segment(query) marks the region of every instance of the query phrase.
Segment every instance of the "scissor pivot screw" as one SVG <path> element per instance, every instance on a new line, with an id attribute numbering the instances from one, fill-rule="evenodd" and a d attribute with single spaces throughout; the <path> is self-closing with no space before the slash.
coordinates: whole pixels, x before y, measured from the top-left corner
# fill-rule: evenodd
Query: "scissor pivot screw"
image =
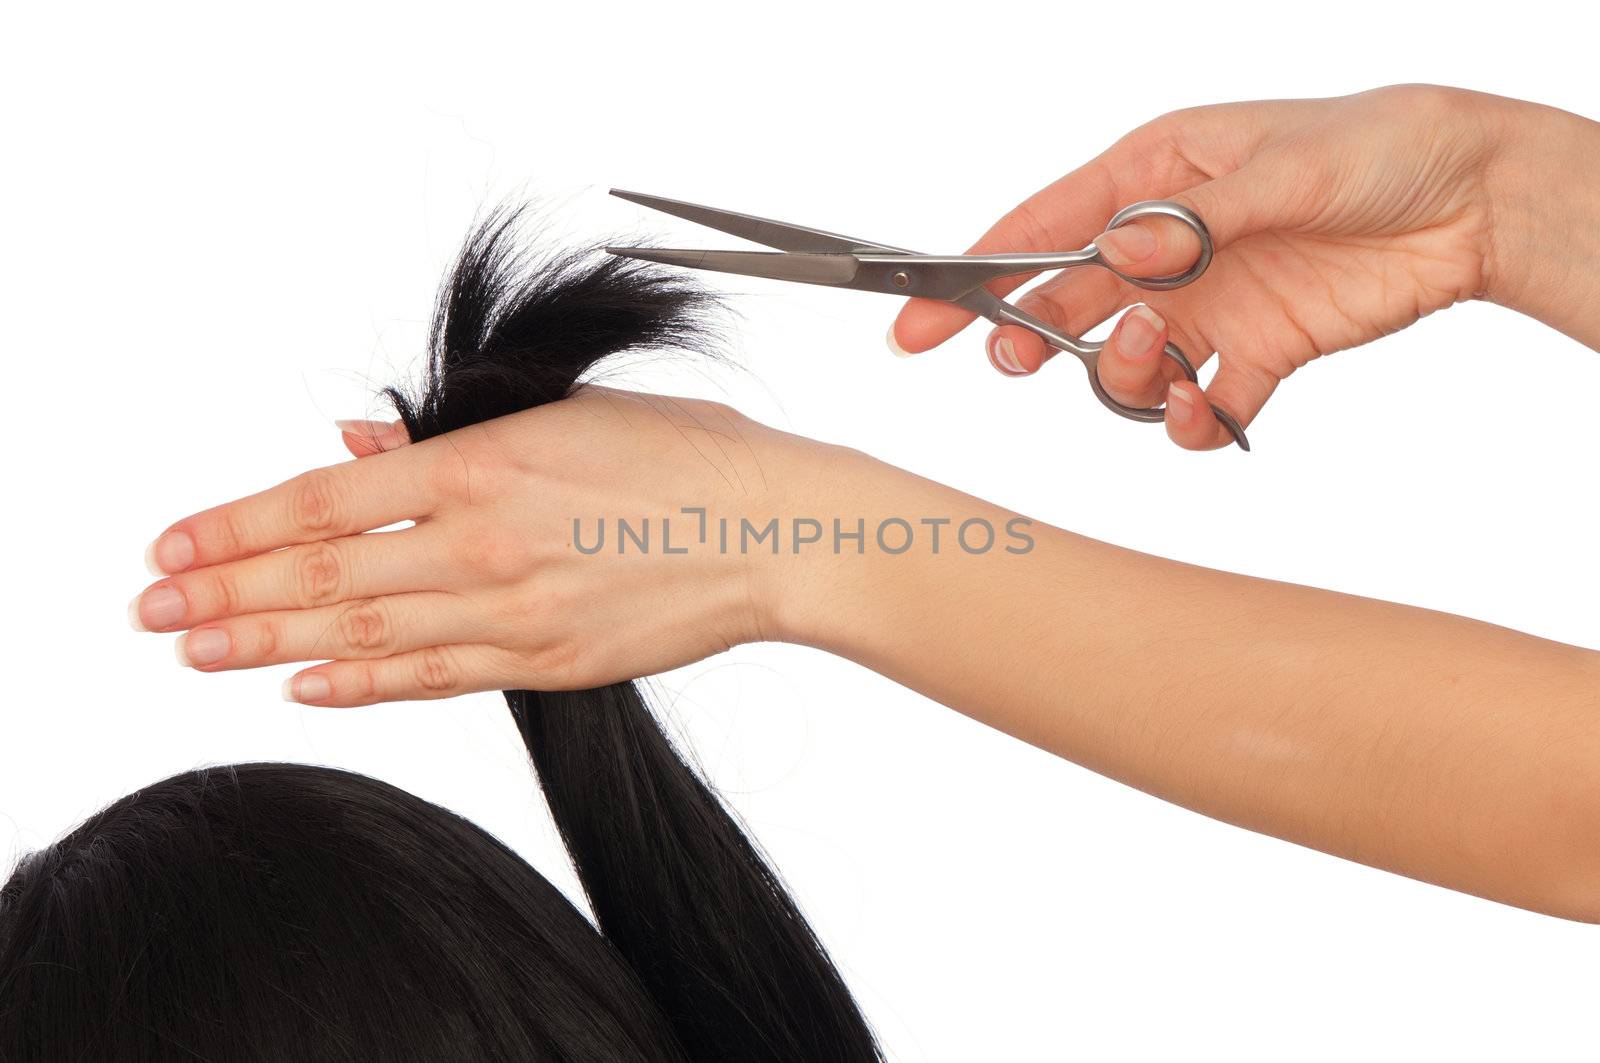
<path id="1" fill-rule="evenodd" d="M 911 279 L 907 272 L 901 271 L 893 274 L 891 278 L 892 282 L 896 287 L 904 289 L 910 285 Z"/>

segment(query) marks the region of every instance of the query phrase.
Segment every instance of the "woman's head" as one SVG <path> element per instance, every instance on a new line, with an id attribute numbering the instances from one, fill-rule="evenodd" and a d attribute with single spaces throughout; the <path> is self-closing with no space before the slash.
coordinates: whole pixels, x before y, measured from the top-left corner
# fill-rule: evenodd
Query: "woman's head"
<path id="1" fill-rule="evenodd" d="M 680 1059 L 674 1034 L 623 960 L 549 881 L 487 833 L 453 813 L 371 778 L 335 769 L 283 764 L 248 764 L 183 773 L 124 797 L 22 864 L 0 893 L 0 1059 L 169 1060 Z"/>

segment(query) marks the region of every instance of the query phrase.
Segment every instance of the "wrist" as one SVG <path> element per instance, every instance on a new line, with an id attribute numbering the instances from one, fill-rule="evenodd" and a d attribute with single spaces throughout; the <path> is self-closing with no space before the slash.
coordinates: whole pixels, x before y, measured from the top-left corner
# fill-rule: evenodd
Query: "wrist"
<path id="1" fill-rule="evenodd" d="M 1593 160 L 1600 156 L 1600 124 L 1556 108 L 1520 101 L 1497 99 L 1493 119 L 1497 147 L 1485 173 L 1492 220 L 1485 274 L 1485 299 L 1535 318 L 1594 346 L 1600 345 L 1600 325 L 1591 309 L 1600 287 L 1600 194 L 1592 179 Z"/>
<path id="2" fill-rule="evenodd" d="M 762 521 L 777 520 L 776 547 L 757 544 L 744 552 L 751 601 L 760 640 L 820 646 L 839 621 L 840 583 L 845 551 L 833 549 L 834 520 L 852 527 L 862 508 L 862 499 L 882 490 L 882 473 L 897 472 L 857 450 L 789 435 L 781 447 L 780 472 Z M 820 535 L 819 541 L 800 544 L 799 535 Z"/>
<path id="3" fill-rule="evenodd" d="M 799 547 L 795 537 L 785 538 L 778 552 L 752 557 L 766 638 L 818 648 L 880 671 L 900 649 L 901 633 L 923 624 L 940 625 L 975 609 L 981 612 L 994 589 L 1026 572 L 1038 573 L 1039 556 L 1033 549 L 1049 529 L 1008 510 L 849 449 L 801 440 L 803 475 L 792 476 L 780 523 L 788 537 L 792 519 L 808 520 L 816 540 Z"/>

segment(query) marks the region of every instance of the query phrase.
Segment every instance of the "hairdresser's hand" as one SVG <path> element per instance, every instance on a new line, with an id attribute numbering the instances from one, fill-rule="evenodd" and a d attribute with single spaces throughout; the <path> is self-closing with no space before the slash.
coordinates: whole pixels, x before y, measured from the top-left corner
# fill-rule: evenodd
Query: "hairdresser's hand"
<path id="1" fill-rule="evenodd" d="M 591 387 L 566 400 L 411 445 L 402 431 L 378 424 L 345 433 L 346 444 L 363 459 L 313 471 L 277 487 L 179 521 L 152 544 L 151 565 L 167 575 L 143 593 L 132 608 L 136 626 L 153 631 L 189 631 L 178 643 L 179 660 L 205 672 L 302 661 L 332 661 L 297 674 L 284 686 L 287 698 L 317 705 L 346 706 L 510 688 L 573 689 L 652 674 L 764 636 L 766 586 L 751 571 L 759 556 L 715 549 L 718 517 L 760 525 L 787 506 L 785 491 L 818 476 L 816 457 L 832 449 L 762 426 L 723 406 Z M 619 518 L 637 533 L 648 519 L 648 545 L 618 549 Z M 712 513 L 707 543 L 700 542 L 696 505 Z M 591 549 L 604 524 L 604 546 L 592 554 L 574 548 L 576 518 L 580 544 Z M 405 521 L 416 526 L 377 534 L 360 534 Z M 663 540 L 663 517 L 671 519 L 671 544 Z"/>
<path id="2" fill-rule="evenodd" d="M 1146 306 L 1122 317 L 1098 366 L 1107 390 L 1124 403 L 1149 407 L 1167 401 L 1167 433 L 1187 449 L 1216 448 L 1231 440 L 1202 397 L 1159 352 L 1170 337 L 1198 364 L 1218 352 L 1221 363 L 1204 395 L 1248 426 L 1281 381 L 1312 359 L 1383 336 L 1457 301 L 1485 296 L 1523 308 L 1520 289 L 1541 269 L 1519 245 L 1544 211 L 1600 220 L 1600 198 L 1581 179 L 1545 196 L 1538 183 L 1573 143 L 1576 127 L 1557 126 L 1542 141 L 1530 131 L 1573 116 L 1506 99 L 1452 89 L 1405 85 L 1337 99 L 1232 104 L 1175 112 L 1136 130 L 1095 160 L 1032 197 L 998 222 L 972 249 L 976 252 L 1063 250 L 1095 241 L 1108 261 L 1136 277 L 1182 272 L 1199 252 L 1194 234 L 1175 221 L 1155 218 L 1100 235 L 1099 228 L 1120 207 L 1144 199 L 1175 199 L 1199 212 L 1212 234 L 1219 254 L 1202 280 L 1172 293 L 1145 293 L 1098 269 L 1067 271 L 1025 296 L 1022 308 L 1078 335 L 1136 301 Z M 912 300 L 891 330 L 891 345 L 905 352 L 921 352 L 950 338 L 972 318 L 947 304 Z M 1049 354 L 1036 334 L 1006 325 L 988 337 L 989 359 L 1003 372 L 1021 376 L 1036 371 Z M 1535 314 L 1594 344 L 1600 328 L 1593 315 L 1585 329 Z M 1582 289 L 1551 297 L 1559 305 L 1585 302 Z M 1015 278 L 993 287 L 1003 294 L 1025 281 Z"/>

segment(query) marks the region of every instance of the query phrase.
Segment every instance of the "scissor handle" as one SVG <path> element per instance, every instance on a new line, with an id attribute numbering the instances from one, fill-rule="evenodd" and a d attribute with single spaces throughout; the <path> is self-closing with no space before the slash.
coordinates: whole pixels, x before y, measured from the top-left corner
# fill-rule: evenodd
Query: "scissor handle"
<path id="1" fill-rule="evenodd" d="M 1164 216 L 1176 219 L 1191 229 L 1199 240 L 1200 252 L 1194 263 L 1181 273 L 1153 278 L 1134 277 L 1123 272 L 1105 260 L 1096 247 L 1095 264 L 1113 273 L 1125 282 L 1145 290 L 1166 291 L 1177 289 L 1195 281 L 1206 271 L 1212 261 L 1214 250 L 1212 238 L 1202 219 L 1192 210 L 1175 202 L 1164 200 L 1151 200 L 1134 203 L 1117 212 L 1107 224 L 1107 231 L 1139 218 L 1154 216 Z"/>
<path id="2" fill-rule="evenodd" d="M 1149 423 L 1164 421 L 1165 406 L 1148 408 L 1129 406 L 1118 401 L 1107 392 L 1098 374 L 1098 360 L 1104 344 L 1091 341 L 1083 341 L 1083 347 L 1092 349 L 1076 353 L 1087 369 L 1092 390 L 1101 403 L 1114 412 L 1128 419 Z M 1182 350 L 1169 341 L 1164 347 L 1163 354 L 1179 366 L 1188 381 L 1198 383 L 1197 371 Z"/>
<path id="3" fill-rule="evenodd" d="M 1128 419 L 1149 423 L 1164 421 L 1165 406 L 1150 408 L 1135 407 L 1122 404 L 1106 391 L 1098 373 L 1098 358 L 1103 345 L 1084 341 L 1084 348 L 1094 347 L 1090 352 L 1079 351 L 1075 352 L 1087 369 L 1092 390 L 1101 403 L 1114 412 Z M 1248 439 L 1242 427 L 1232 415 L 1214 403 L 1208 403 L 1215 417 L 1230 433 L 1239 447 L 1247 452 L 1251 449 Z M 1163 354 L 1180 366 L 1187 380 L 1198 384 L 1197 371 L 1182 350 L 1169 341 L 1164 347 Z"/>
<path id="4" fill-rule="evenodd" d="M 1192 283 L 1205 273 L 1214 256 L 1214 245 L 1208 229 L 1198 214 L 1181 204 L 1166 199 L 1136 202 L 1117 212 L 1107 224 L 1108 231 L 1139 218 L 1153 216 L 1171 217 L 1186 225 L 1197 237 L 1200 247 L 1199 255 L 1187 269 L 1179 273 L 1155 278 L 1131 277 L 1109 263 L 1097 251 L 1095 262 L 1130 284 L 1148 291 L 1170 291 Z M 1098 357 L 1102 345 L 1083 342 L 1082 347 L 1095 349 L 1075 351 L 1088 371 L 1092 390 L 1103 405 L 1124 417 L 1144 422 L 1164 421 L 1166 407 L 1142 408 L 1124 405 L 1107 393 L 1098 374 Z M 1210 404 L 1213 413 L 1229 432 L 1242 450 L 1248 451 L 1250 446 L 1243 429 L 1232 415 L 1214 404 Z M 1164 355 L 1178 364 L 1189 381 L 1198 383 L 1197 372 L 1183 351 L 1169 341 L 1163 351 Z"/>
<path id="5" fill-rule="evenodd" d="M 1162 422 L 1165 417 L 1165 407 L 1134 407 L 1119 402 L 1106 391 L 1098 373 L 1098 361 L 1104 347 L 1103 342 L 1081 339 L 1027 313 L 984 290 L 968 307 L 997 323 L 1019 325 L 1032 331 L 1053 347 L 1076 356 L 1086 369 L 1093 393 L 1106 408 L 1127 419 L 1148 423 Z M 1250 451 L 1250 445 L 1242 427 L 1232 415 L 1212 402 L 1209 407 L 1243 451 Z M 1177 345 L 1167 342 L 1162 353 L 1179 366 L 1187 380 L 1198 384 L 1198 374 L 1191 361 Z"/>

